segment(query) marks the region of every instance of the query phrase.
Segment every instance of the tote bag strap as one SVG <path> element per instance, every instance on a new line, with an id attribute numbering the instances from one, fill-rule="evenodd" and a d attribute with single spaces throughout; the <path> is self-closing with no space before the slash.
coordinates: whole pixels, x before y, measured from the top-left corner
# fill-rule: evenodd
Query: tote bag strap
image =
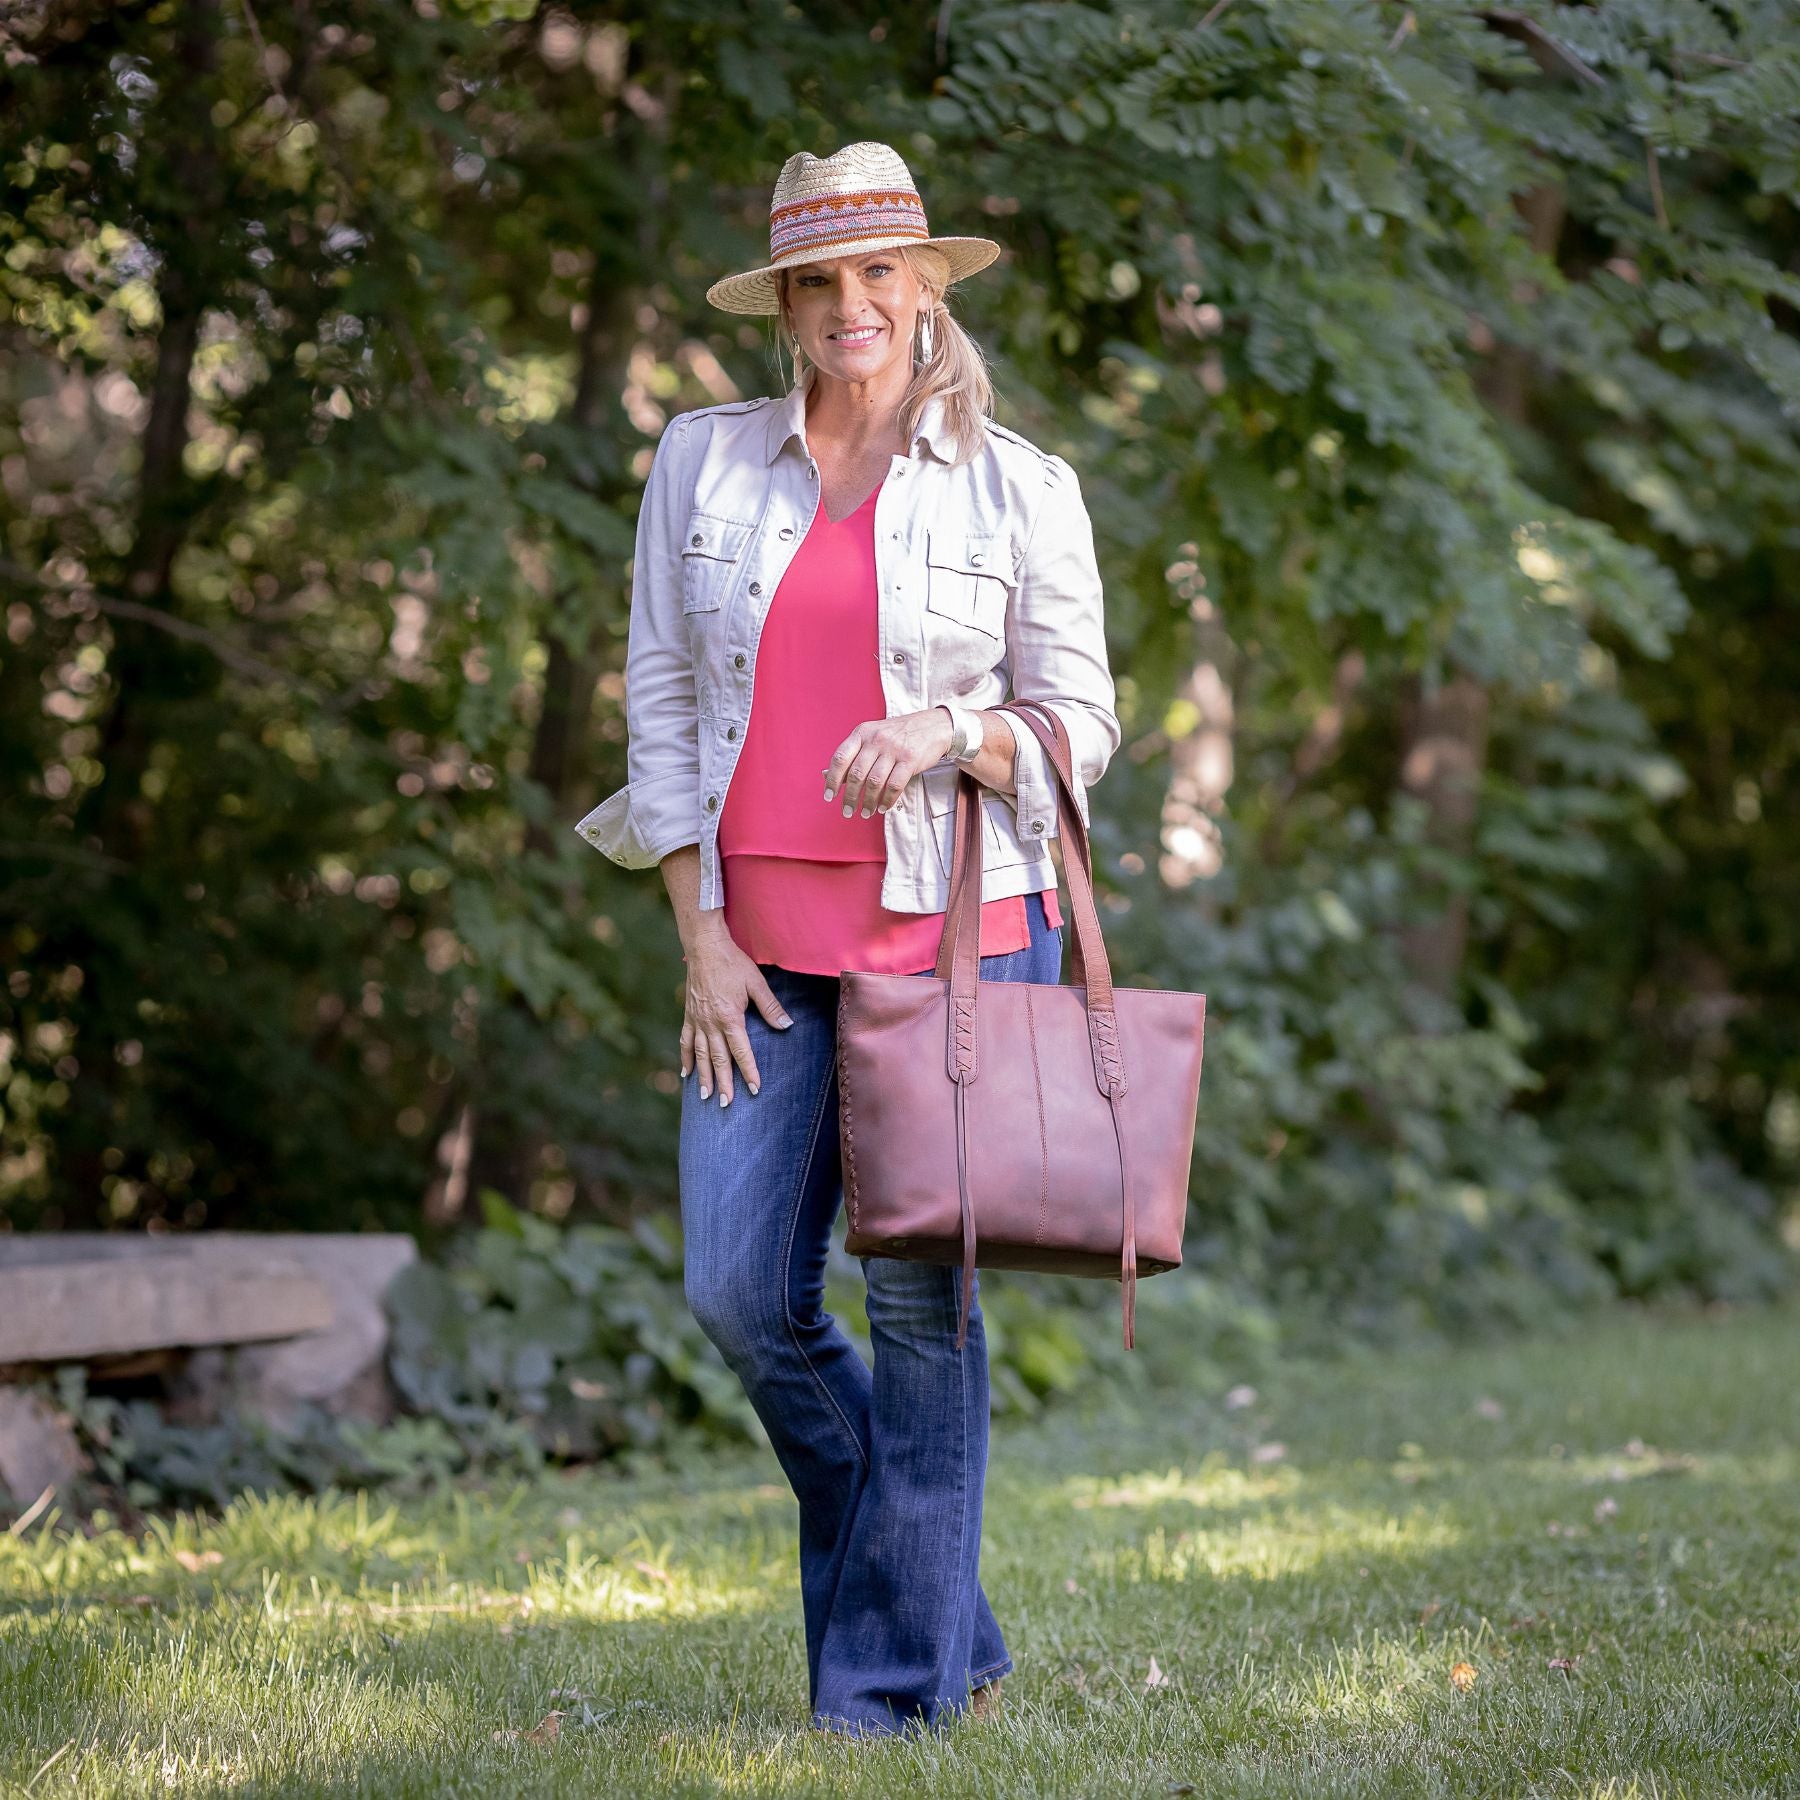
<path id="1" fill-rule="evenodd" d="M 1083 988 L 1096 1086 L 1108 1097 L 1126 1092 L 1127 1074 L 1118 1037 L 1112 977 L 1094 896 L 1089 835 L 1074 798 L 1071 748 L 1063 722 L 1053 710 L 1036 702 L 1015 700 L 992 710 L 1015 712 L 1045 744 L 1057 779 L 1058 821 L 1064 847 L 1063 864 L 1069 887 L 1075 932 L 1071 961 L 1071 985 Z M 947 1072 L 954 1081 L 965 1064 L 972 1080 L 975 1067 L 974 1008 L 979 963 L 978 930 L 983 862 L 979 785 L 967 770 L 959 770 L 950 894 L 933 975 L 952 982 L 952 999 L 967 1002 L 966 1043 L 952 1029 Z M 1038 721 L 1039 712 L 1051 721 L 1048 727 Z"/>
<path id="2" fill-rule="evenodd" d="M 1058 818 L 1075 927 L 1072 961 L 1073 985 L 1082 988 L 1095 1084 L 1109 1102 L 1120 1166 L 1122 1310 L 1125 1346 L 1133 1345 L 1136 1277 L 1135 1207 L 1119 1105 L 1128 1084 L 1119 1036 L 1112 977 L 1094 898 L 1090 842 L 1075 799 L 1072 750 L 1064 724 L 1054 710 L 1037 702 L 1015 700 L 995 709 L 1016 713 L 1044 744 L 1057 779 Z M 978 1071 L 979 925 L 983 862 L 980 786 L 966 769 L 959 771 L 950 892 L 934 975 L 948 981 L 946 1072 L 954 1084 L 963 1257 L 957 1348 L 963 1347 L 971 1304 L 977 1245 L 967 1166 L 967 1092 Z"/>

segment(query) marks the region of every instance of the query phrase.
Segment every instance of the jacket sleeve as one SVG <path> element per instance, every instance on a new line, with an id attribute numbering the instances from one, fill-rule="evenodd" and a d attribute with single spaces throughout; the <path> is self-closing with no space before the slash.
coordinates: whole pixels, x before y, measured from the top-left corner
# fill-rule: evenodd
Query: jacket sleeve
<path id="1" fill-rule="evenodd" d="M 628 782 L 577 823 L 575 829 L 596 848 L 623 867 L 653 867 L 673 850 L 701 841 L 697 684 L 682 609 L 682 575 L 679 548 L 687 507 L 685 483 L 688 414 L 671 421 L 658 444 L 645 485 L 636 529 L 625 677 Z"/>
<path id="2" fill-rule="evenodd" d="M 1041 702 L 1060 716 L 1070 740 L 1077 807 L 1084 825 L 1090 823 L 1086 788 L 1101 778 L 1122 737 L 1105 638 L 1103 592 L 1091 526 L 1074 469 L 1062 457 L 1045 457 L 1045 487 L 1020 564 L 1005 622 L 1012 698 Z M 1022 841 L 1058 835 L 1057 781 L 1048 751 L 1030 727 L 1014 715 L 1002 714 L 1016 740 L 1014 807 Z"/>

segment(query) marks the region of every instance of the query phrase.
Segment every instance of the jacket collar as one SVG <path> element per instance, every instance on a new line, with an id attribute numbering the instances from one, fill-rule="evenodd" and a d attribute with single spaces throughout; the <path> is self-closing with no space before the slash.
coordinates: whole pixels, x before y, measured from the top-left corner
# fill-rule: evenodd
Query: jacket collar
<path id="1" fill-rule="evenodd" d="M 766 435 L 766 456 L 771 466 L 791 440 L 799 439 L 804 449 L 804 428 L 806 396 L 815 377 L 809 368 L 804 382 L 779 400 L 767 416 Z M 941 396 L 935 394 L 927 401 L 914 440 L 924 442 L 929 453 L 946 463 L 953 459 L 955 445 L 946 427 L 945 410 Z"/>

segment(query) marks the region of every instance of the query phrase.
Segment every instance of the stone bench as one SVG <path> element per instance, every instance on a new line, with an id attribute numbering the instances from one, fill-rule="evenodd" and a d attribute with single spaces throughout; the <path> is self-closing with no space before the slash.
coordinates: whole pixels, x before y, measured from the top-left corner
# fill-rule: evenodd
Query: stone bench
<path id="1" fill-rule="evenodd" d="M 417 1258 L 415 1240 L 403 1234 L 226 1233 L 0 1235 L 0 1367 L 34 1375 L 50 1364 L 103 1362 L 158 1351 L 183 1351 L 181 1406 L 194 1416 L 238 1408 L 279 1420 L 303 1402 L 358 1417 L 385 1418 L 392 1410 L 384 1365 L 388 1328 L 381 1298 L 397 1273 Z M 47 1428 L 45 1408 L 26 1393 L 0 1388 L 0 1496 L 24 1506 L 69 1478 L 73 1439 Z"/>

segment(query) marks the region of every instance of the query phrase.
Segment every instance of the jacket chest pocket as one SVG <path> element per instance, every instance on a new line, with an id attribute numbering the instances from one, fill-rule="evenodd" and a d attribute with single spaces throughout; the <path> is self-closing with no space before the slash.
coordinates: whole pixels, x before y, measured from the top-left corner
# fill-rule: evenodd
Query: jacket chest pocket
<path id="1" fill-rule="evenodd" d="M 971 631 L 978 632 L 993 640 L 996 647 L 1003 642 L 1010 556 L 1006 537 L 933 528 L 927 535 L 925 609 Z"/>
<path id="2" fill-rule="evenodd" d="M 753 530 L 753 522 L 736 520 L 695 510 L 690 516 L 681 545 L 682 573 L 682 609 L 684 614 L 715 610 L 722 605 L 735 578 L 740 560 Z"/>

